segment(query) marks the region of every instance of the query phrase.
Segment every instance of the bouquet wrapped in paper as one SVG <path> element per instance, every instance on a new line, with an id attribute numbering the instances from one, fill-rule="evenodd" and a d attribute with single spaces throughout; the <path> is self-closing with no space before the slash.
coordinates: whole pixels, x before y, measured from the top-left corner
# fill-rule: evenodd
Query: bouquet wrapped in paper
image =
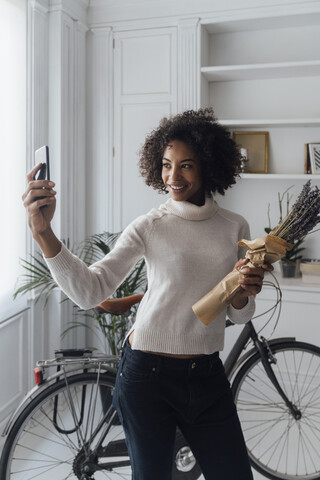
<path id="1" fill-rule="evenodd" d="M 249 261 L 244 267 L 259 267 L 264 263 L 274 263 L 279 260 L 285 255 L 286 251 L 291 249 L 294 243 L 303 237 L 313 229 L 320 221 L 320 190 L 315 186 L 312 190 L 310 179 L 304 186 L 296 201 L 288 214 L 267 236 L 257 238 L 251 241 L 243 239 L 237 244 L 248 248 L 245 256 Z M 235 269 L 226 276 L 209 292 L 192 306 L 193 310 L 198 319 L 207 325 L 217 317 L 232 301 L 235 296 L 241 289 L 239 283 L 239 279 L 242 274 L 240 269 Z"/>

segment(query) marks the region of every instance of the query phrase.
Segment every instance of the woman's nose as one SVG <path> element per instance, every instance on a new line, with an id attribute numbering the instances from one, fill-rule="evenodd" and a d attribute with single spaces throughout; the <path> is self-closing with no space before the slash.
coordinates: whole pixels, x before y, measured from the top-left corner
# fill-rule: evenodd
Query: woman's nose
<path id="1" fill-rule="evenodd" d="M 179 168 L 173 167 L 171 170 L 171 179 L 172 181 L 179 180 L 181 176 Z"/>

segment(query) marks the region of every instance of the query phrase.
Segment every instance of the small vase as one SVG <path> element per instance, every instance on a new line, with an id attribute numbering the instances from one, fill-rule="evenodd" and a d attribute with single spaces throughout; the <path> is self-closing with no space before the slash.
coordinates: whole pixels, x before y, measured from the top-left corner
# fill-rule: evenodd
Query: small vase
<path id="1" fill-rule="evenodd" d="M 289 262 L 281 261 L 280 264 L 282 277 L 289 278 L 298 278 L 301 276 L 300 267 L 300 260 L 294 262 L 288 261 Z"/>

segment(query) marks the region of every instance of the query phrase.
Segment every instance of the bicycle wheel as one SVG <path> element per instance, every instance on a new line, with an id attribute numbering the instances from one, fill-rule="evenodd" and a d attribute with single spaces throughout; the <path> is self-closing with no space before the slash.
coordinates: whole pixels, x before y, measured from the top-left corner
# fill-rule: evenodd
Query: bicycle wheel
<path id="1" fill-rule="evenodd" d="M 279 383 L 289 399 L 301 411 L 301 419 L 295 419 L 269 379 L 262 364 L 260 356 L 257 352 L 245 363 L 236 376 L 232 386 L 234 397 L 242 427 L 251 463 L 254 469 L 271 479 L 294 480 L 313 480 L 320 479 L 320 348 L 303 342 L 284 342 L 283 344 L 269 345 L 276 361 L 272 367 Z"/>
<path id="2" fill-rule="evenodd" d="M 67 382 L 63 379 L 51 385 L 32 400 L 21 413 L 9 434 L 3 449 L 0 466 L 0 480 L 47 480 L 80 479 L 86 465 L 88 472 L 88 478 L 117 480 L 131 478 L 131 470 L 122 427 L 116 419 L 110 420 L 115 413 L 111 401 L 115 378 L 111 374 L 83 373 L 66 378 Z M 109 422 L 110 427 L 96 456 L 91 454 L 102 433 L 104 426 Z M 107 422 L 102 420 L 107 413 Z"/>

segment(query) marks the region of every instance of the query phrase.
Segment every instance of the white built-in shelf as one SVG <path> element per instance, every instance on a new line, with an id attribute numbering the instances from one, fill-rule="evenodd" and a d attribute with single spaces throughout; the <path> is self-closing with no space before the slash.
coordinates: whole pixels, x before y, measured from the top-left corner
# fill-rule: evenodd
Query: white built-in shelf
<path id="1" fill-rule="evenodd" d="M 266 63 L 259 64 L 237 65 L 211 66 L 201 68 L 201 72 L 209 82 L 235 81 L 240 80 L 273 79 L 273 78 L 320 76 L 320 60 L 309 61 Z"/>
<path id="2" fill-rule="evenodd" d="M 282 277 L 278 271 L 274 271 L 273 273 L 276 277 L 280 285 L 280 288 L 283 290 L 303 291 L 319 293 L 320 291 L 320 284 L 309 283 L 302 281 L 302 278 L 286 278 Z M 269 281 L 273 282 L 272 276 L 267 273 L 265 275 L 265 279 Z M 265 284 L 264 289 L 269 288 L 273 288 L 266 285 Z M 279 268 L 276 265 L 275 268 Z"/>
<path id="3" fill-rule="evenodd" d="M 320 127 L 320 118 L 299 118 L 295 119 L 291 118 L 284 118 L 280 119 L 219 119 L 219 123 L 227 127 L 232 128 L 255 128 L 290 127 Z"/>
<path id="4" fill-rule="evenodd" d="M 304 180 L 306 181 L 310 179 L 320 181 L 320 174 L 292 174 L 288 173 L 288 174 L 266 173 L 258 174 L 260 173 L 243 173 L 240 175 L 242 180 L 243 179 L 247 179 L 280 180 L 287 180 L 285 179 L 292 180 Z"/>

